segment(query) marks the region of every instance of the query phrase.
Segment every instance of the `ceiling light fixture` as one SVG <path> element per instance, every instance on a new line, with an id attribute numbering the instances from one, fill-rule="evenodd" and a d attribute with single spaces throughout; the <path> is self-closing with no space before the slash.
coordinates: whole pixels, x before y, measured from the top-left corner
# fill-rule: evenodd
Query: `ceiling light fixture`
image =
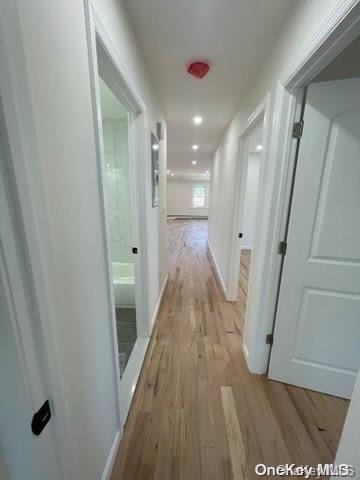
<path id="1" fill-rule="evenodd" d="M 199 125 L 201 124 L 203 120 L 201 116 L 195 116 L 193 119 L 193 121 L 195 125 Z"/>
<path id="2" fill-rule="evenodd" d="M 192 162 L 193 165 L 196 165 L 197 163 L 196 159 L 195 161 L 194 159 Z"/>
<path id="3" fill-rule="evenodd" d="M 260 144 L 256 146 L 256 151 L 258 151 L 258 152 L 262 150 L 263 150 L 263 146 Z"/>
<path id="4" fill-rule="evenodd" d="M 199 146 L 195 144 L 196 145 L 192 145 L 192 149 L 195 151 L 197 151 L 199 148 Z"/>
<path id="5" fill-rule="evenodd" d="M 174 176 L 174 173 L 169 174 L 172 176 Z"/>
<path id="6" fill-rule="evenodd" d="M 168 169 L 167 172 L 169 175 L 171 171 Z"/>
<path id="7" fill-rule="evenodd" d="M 208 170 L 204 173 L 209 174 L 210 174 L 210 171 Z"/>

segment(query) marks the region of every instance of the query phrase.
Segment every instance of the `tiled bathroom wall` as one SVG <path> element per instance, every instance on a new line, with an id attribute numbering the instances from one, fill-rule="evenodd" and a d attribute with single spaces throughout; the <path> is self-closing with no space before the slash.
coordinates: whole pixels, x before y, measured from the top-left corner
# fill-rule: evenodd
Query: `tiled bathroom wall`
<path id="1" fill-rule="evenodd" d="M 129 159 L 128 125 L 126 120 L 112 119 L 103 119 L 103 135 L 105 156 L 106 178 L 106 191 L 107 211 L 109 223 L 110 235 L 110 245 L 112 261 L 126 263 L 132 263 L 132 235 L 131 212 L 130 172 Z"/>

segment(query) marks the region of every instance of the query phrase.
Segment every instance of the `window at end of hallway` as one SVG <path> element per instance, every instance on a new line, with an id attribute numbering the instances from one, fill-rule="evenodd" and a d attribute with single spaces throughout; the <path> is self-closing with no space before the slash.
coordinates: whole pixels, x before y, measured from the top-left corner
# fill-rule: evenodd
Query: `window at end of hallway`
<path id="1" fill-rule="evenodd" d="M 193 185 L 192 188 L 191 204 L 191 208 L 208 208 L 208 188 L 210 188 L 206 185 Z"/>

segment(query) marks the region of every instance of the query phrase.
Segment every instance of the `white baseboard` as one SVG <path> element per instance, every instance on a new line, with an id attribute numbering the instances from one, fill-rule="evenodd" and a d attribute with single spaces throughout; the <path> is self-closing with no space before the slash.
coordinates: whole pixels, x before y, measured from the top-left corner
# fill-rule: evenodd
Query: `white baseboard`
<path id="1" fill-rule="evenodd" d="M 167 274 L 163 283 L 158 300 L 158 301 L 155 308 L 151 322 L 151 329 L 153 326 L 155 321 L 158 314 L 161 303 L 166 287 L 168 281 L 169 275 Z"/>
<path id="2" fill-rule="evenodd" d="M 247 367 L 249 372 L 252 374 L 262 375 L 263 374 L 267 372 L 265 371 L 257 369 L 259 368 L 254 368 L 254 364 L 253 360 L 251 361 L 247 345 L 245 344 L 243 344 L 243 352 L 246 362 Z"/>
<path id="3" fill-rule="evenodd" d="M 246 361 L 248 368 L 249 366 L 249 352 L 246 344 L 243 344 L 243 351 Z"/>
<path id="4" fill-rule="evenodd" d="M 106 462 L 103 474 L 101 478 L 101 480 L 109 480 L 111 476 L 117 452 L 121 437 L 120 432 L 121 431 L 117 431 L 114 438 L 110 451 L 109 455 Z"/>
<path id="5" fill-rule="evenodd" d="M 139 378 L 150 340 L 150 337 L 138 337 L 133 348 L 124 372 L 120 382 L 120 387 L 122 394 L 120 397 L 120 408 L 122 424 L 124 426 L 130 409 L 137 384 Z"/>
<path id="6" fill-rule="evenodd" d="M 198 214 L 200 215 L 193 214 L 195 215 L 167 215 L 167 218 L 170 219 L 208 219 L 209 217 L 209 216 L 205 214 L 203 215 Z"/>
<path id="7" fill-rule="evenodd" d="M 208 243 L 209 249 L 214 267 L 215 267 L 216 273 L 221 285 L 225 297 L 227 300 L 227 290 L 224 281 L 217 263 L 216 258 L 214 254 L 213 250 L 209 241 L 208 239 Z"/>

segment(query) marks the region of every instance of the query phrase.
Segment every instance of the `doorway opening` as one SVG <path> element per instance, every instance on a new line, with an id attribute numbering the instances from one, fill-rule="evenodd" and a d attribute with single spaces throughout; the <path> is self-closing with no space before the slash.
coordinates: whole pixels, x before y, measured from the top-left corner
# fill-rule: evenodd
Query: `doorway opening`
<path id="1" fill-rule="evenodd" d="M 250 117 L 239 138 L 238 155 L 233 220 L 233 234 L 231 248 L 231 257 L 229 269 L 228 287 L 225 291 L 226 299 L 237 303 L 240 299 L 247 305 L 247 297 L 251 298 L 252 293 L 251 284 L 251 278 L 256 275 L 258 257 L 259 206 L 263 200 L 266 188 L 263 181 L 264 177 L 264 160 L 266 152 L 268 125 L 269 95 L 268 93 Z M 243 259 L 250 270 L 246 272 L 246 296 L 243 288 L 241 292 L 241 266 Z M 244 343 L 244 352 L 247 357 L 247 348 Z M 249 283 L 249 289 L 247 289 L 247 283 Z"/>
<path id="2" fill-rule="evenodd" d="M 150 144 L 148 136 L 148 115 L 146 106 L 133 83 L 123 60 L 119 55 L 91 2 L 87 2 L 87 27 L 95 138 L 97 153 L 99 190 L 100 190 L 104 245 L 104 254 L 107 260 L 109 311 L 109 318 L 113 340 L 114 370 L 118 387 L 116 401 L 119 406 L 120 437 L 128 414 L 148 345 L 151 327 L 150 323 L 148 287 L 147 199 L 150 182 L 147 173 L 150 168 Z"/>
<path id="3" fill-rule="evenodd" d="M 255 226 L 256 218 L 258 194 L 259 174 L 263 148 L 262 143 L 262 125 L 259 126 L 249 133 L 248 140 L 247 164 L 244 170 L 244 174 L 246 177 L 244 207 L 243 219 L 242 236 L 243 234 L 242 241 L 241 250 L 252 250 L 254 245 Z"/>
<path id="4" fill-rule="evenodd" d="M 135 344 L 137 337 L 135 292 L 136 288 L 134 246 L 133 234 L 134 226 L 133 216 L 132 187 L 132 174 L 130 161 L 129 138 L 129 124 L 131 120 L 131 115 L 105 82 L 99 74 L 100 97 L 102 120 L 103 152 L 105 167 L 105 204 L 108 227 L 110 256 L 112 273 L 118 345 L 118 351 L 120 371 L 120 378 L 122 378 Z"/>
<path id="5" fill-rule="evenodd" d="M 237 273 L 237 301 L 243 303 L 246 311 L 248 286 L 253 255 L 252 254 L 255 242 L 255 233 L 258 202 L 260 170 L 260 165 L 262 161 L 263 145 L 263 118 L 260 123 L 256 124 L 242 140 L 242 150 L 241 173 L 242 179 L 240 188 L 239 203 L 235 208 L 238 210 L 238 225 L 240 244 L 240 258 L 236 265 Z"/>

